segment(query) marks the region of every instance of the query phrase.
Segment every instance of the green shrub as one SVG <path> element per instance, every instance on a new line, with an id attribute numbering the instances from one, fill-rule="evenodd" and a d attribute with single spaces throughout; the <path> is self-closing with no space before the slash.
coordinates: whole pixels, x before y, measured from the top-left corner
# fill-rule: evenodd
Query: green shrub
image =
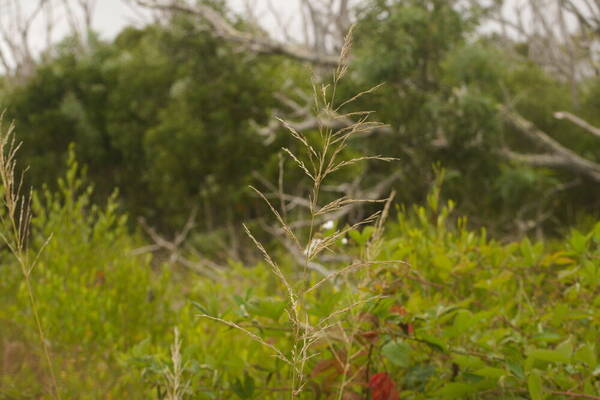
<path id="1" fill-rule="evenodd" d="M 402 399 L 499 399 L 506 398 L 555 399 L 600 394 L 599 371 L 600 350 L 596 341 L 600 334 L 600 223 L 587 233 L 574 231 L 563 240 L 552 243 L 532 242 L 528 239 L 504 244 L 487 238 L 486 231 L 474 232 L 467 229 L 465 219 L 452 217 L 453 203 L 443 204 L 438 186 L 431 192 L 426 206 L 416 206 L 410 210 L 399 208 L 396 220 L 387 224 L 377 263 L 348 277 L 336 287 L 329 282 L 305 298 L 310 322 L 314 324 L 337 309 L 356 299 L 356 289 L 365 298 L 382 296 L 366 303 L 337 323 L 353 334 L 352 341 L 333 328 L 324 332 L 318 350 L 308 362 L 304 392 L 298 398 L 363 398 L 369 393 L 375 398 L 390 381 Z M 189 317 L 181 320 L 190 391 L 185 398 L 196 399 L 221 398 L 266 399 L 289 398 L 291 367 L 275 358 L 270 350 L 236 329 L 205 322 L 194 323 Z M 289 319 L 283 311 L 287 304 L 285 287 L 271 274 L 269 265 L 262 264 L 250 269 L 238 267 L 227 273 L 219 283 L 198 280 L 189 295 L 191 303 L 188 313 L 206 314 L 231 321 L 254 332 L 267 342 L 283 349 L 284 354 L 291 353 Z M 348 232 L 348 244 L 340 244 L 344 254 L 360 260 L 367 251 L 374 229 L 366 228 Z M 168 366 L 167 355 L 146 358 L 154 363 L 140 364 L 148 373 L 150 365 L 162 365 L 161 372 Z M 282 267 L 285 273 L 301 279 L 295 265 L 289 259 Z M 160 387 L 165 381 L 156 373 L 152 382 Z M 396 263 L 390 260 L 405 260 L 411 267 Z M 313 273 L 310 284 L 322 279 Z"/>
<path id="2" fill-rule="evenodd" d="M 57 193 L 46 189 L 33 193 L 30 253 L 35 254 L 44 247 L 40 254 L 39 262 L 31 278 L 46 339 L 49 343 L 58 377 L 60 391 L 67 398 L 97 398 L 109 393 L 121 393 L 130 385 L 139 388 L 134 379 L 127 379 L 129 372 L 120 366 L 119 356 L 145 338 L 163 335 L 169 321 L 168 304 L 164 302 L 165 284 L 169 276 L 152 271 L 150 256 L 134 256 L 131 251 L 141 242 L 127 231 L 126 216 L 117 210 L 116 194 L 102 207 L 93 205 L 90 200 L 92 188 L 87 186 L 71 149 L 65 177 L 59 180 Z M 2 270 L 2 306 L 0 310 L 0 333 L 10 339 L 11 343 L 21 343 L 28 347 L 37 342 L 33 316 L 28 310 L 28 295 L 22 277 L 13 272 L 17 267 L 4 252 Z M 43 379 L 38 379 L 27 391 L 43 390 Z M 20 369 L 23 375 L 37 369 L 35 362 Z M 31 349 L 32 360 L 37 357 L 36 350 Z M 19 359 L 16 364 L 25 363 L 27 359 Z M 30 385 L 37 380 L 29 380 Z M 82 393 L 92 393 L 82 397 Z"/>

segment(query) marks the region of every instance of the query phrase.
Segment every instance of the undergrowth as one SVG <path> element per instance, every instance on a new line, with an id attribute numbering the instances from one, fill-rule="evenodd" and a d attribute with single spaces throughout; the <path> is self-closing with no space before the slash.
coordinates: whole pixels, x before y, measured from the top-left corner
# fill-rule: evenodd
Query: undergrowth
<path id="1" fill-rule="evenodd" d="M 3 131 L 1 167 L 4 199 L 2 232 L 5 242 L 0 265 L 0 399 L 59 397 L 65 398 L 250 399 L 533 399 L 600 399 L 600 291 L 600 222 L 587 232 L 572 231 L 561 241 L 542 243 L 525 239 L 505 244 L 489 239 L 485 231 L 469 231 L 465 219 L 453 215 L 454 203 L 442 200 L 443 171 L 438 171 L 425 204 L 406 208 L 395 204 L 393 194 L 366 207 L 381 209 L 361 221 L 349 223 L 337 212 L 365 201 L 346 197 L 325 200 L 321 194 L 325 181 L 343 169 L 365 161 L 393 161 L 381 156 L 353 158 L 345 151 L 348 141 L 379 125 L 368 121 L 369 113 L 342 114 L 346 102 L 336 100 L 336 86 L 347 71 L 349 36 L 331 85 L 315 85 L 316 113 L 357 120 L 350 128 L 335 130 L 325 128 L 306 136 L 285 125 L 302 147 L 302 154 L 284 150 L 311 184 L 306 196 L 307 214 L 286 214 L 282 183 L 278 205 L 258 189 L 253 189 L 271 211 L 278 226 L 264 226 L 288 247 L 259 242 L 255 224 L 243 228 L 263 259 L 252 268 L 235 261 L 211 277 L 199 276 L 136 251 L 144 242 L 128 230 L 125 215 L 119 211 L 116 194 L 102 206 L 91 204 L 91 190 L 71 151 L 65 176 L 54 193 L 46 188 L 21 197 L 20 181 L 14 179 L 16 148 L 10 129 Z"/>
<path id="2" fill-rule="evenodd" d="M 333 218 L 340 210 L 365 200 L 342 197 L 321 204 L 321 189 L 325 180 L 340 169 L 367 160 L 393 161 L 380 156 L 344 159 L 347 140 L 378 125 L 367 121 L 369 113 L 344 114 L 357 120 L 353 126 L 336 131 L 322 126 L 315 136 L 303 135 L 281 121 L 305 151 L 299 154 L 283 149 L 312 184 L 306 198 L 308 213 L 300 222 L 287 220 L 282 180 L 278 205 L 257 189 L 252 188 L 267 204 L 279 226 L 268 230 L 287 241 L 286 251 L 269 251 L 245 225 L 245 231 L 264 258 L 264 262 L 254 269 L 234 268 L 220 282 L 199 282 L 190 295 L 190 313 L 201 319 L 188 319 L 189 366 L 181 375 L 186 377 L 189 389 L 180 398 L 302 398 L 390 400 L 395 399 L 534 398 L 579 398 L 598 399 L 598 329 L 600 298 L 597 291 L 600 280 L 599 258 L 600 223 L 587 235 L 574 231 L 565 242 L 551 248 L 526 240 L 506 245 L 488 239 L 485 231 L 469 232 L 465 219 L 452 217 L 453 202 L 444 203 L 440 195 L 445 173 L 439 169 L 426 205 L 409 210 L 396 207 L 397 221 L 385 223 L 393 205 L 394 194 L 381 202 L 382 210 L 352 225 Z M 346 72 L 346 59 L 350 44 L 350 35 L 331 84 L 315 87 L 316 113 L 337 117 L 345 102 L 335 105 L 336 86 Z M 158 357 L 153 359 L 156 377 L 148 379 L 168 394 Z M 326 268 L 321 264 L 323 259 L 334 260 Z"/>

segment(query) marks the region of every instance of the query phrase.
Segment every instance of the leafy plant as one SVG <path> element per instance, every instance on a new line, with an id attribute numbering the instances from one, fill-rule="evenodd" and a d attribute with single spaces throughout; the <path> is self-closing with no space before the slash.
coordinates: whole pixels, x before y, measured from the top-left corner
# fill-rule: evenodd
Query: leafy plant
<path id="1" fill-rule="evenodd" d="M 4 114 L 0 114 L 0 177 L 3 190 L 1 219 L 2 227 L 2 238 L 19 265 L 25 283 L 26 293 L 37 331 L 51 380 L 52 397 L 60 399 L 55 372 L 39 310 L 39 304 L 34 293 L 32 278 L 32 274 L 39 261 L 40 256 L 51 237 L 47 237 L 37 253 L 31 252 L 27 245 L 30 239 L 31 207 L 30 209 L 31 194 L 22 194 L 23 177 L 16 176 L 16 155 L 20 145 L 16 143 L 13 133 L 14 125 L 10 125 L 6 129 L 3 124 Z"/>
<path id="2" fill-rule="evenodd" d="M 218 315 L 211 315 L 203 311 L 200 316 L 236 329 L 268 349 L 289 368 L 291 377 L 290 398 L 300 397 L 307 389 L 307 369 L 310 361 L 324 345 L 343 366 L 340 376 L 335 378 L 338 385 L 336 397 L 340 399 L 355 391 L 357 384 L 361 384 L 363 369 L 354 370 L 349 352 L 352 348 L 357 328 L 344 321 L 345 317 L 352 320 L 358 310 L 380 298 L 380 294 L 369 297 L 345 295 L 326 312 L 316 313 L 307 301 L 319 293 L 324 285 L 338 281 L 348 274 L 375 265 L 366 258 L 326 275 L 316 282 L 311 278 L 310 264 L 324 251 L 333 251 L 341 238 L 361 226 L 376 222 L 376 228 L 368 234 L 359 235 L 371 246 L 382 233 L 383 220 L 387 217 L 389 201 L 383 213 L 378 212 L 352 225 L 333 230 L 324 236 L 317 232 L 317 221 L 330 215 L 349 205 L 370 201 L 344 197 L 322 204 L 320 200 L 321 188 L 331 175 L 342 169 L 366 160 L 392 161 L 392 159 L 379 156 L 365 156 L 348 159 L 340 159 L 351 138 L 379 125 L 368 121 L 369 112 L 348 114 L 342 117 L 355 117 L 358 121 L 349 127 L 336 130 L 321 125 L 317 137 L 308 137 L 283 121 L 293 138 L 299 142 L 304 153 L 298 154 L 286 148 L 282 149 L 313 184 L 308 196 L 309 206 L 308 224 L 305 242 L 301 242 L 301 232 L 296 232 L 280 213 L 258 189 L 253 188 L 265 201 L 279 224 L 279 233 L 285 236 L 301 255 L 300 270 L 292 274 L 299 282 L 295 284 L 245 224 L 244 229 L 264 257 L 265 262 L 286 292 L 286 303 L 278 302 L 285 306 L 266 307 L 268 301 L 263 300 L 253 303 L 244 300 L 245 311 L 256 316 L 266 316 L 277 322 L 284 308 L 289 328 L 288 341 L 276 345 L 266 340 L 262 335 Z M 340 57 L 340 63 L 334 74 L 332 86 L 323 85 L 315 89 L 315 100 L 320 113 L 335 115 L 346 105 L 370 91 L 360 93 L 347 101 L 337 104 L 336 91 L 338 83 L 346 74 L 351 42 L 350 31 Z M 245 376 L 243 383 L 238 378 L 231 388 L 242 398 L 249 398 L 254 390 L 253 380 Z"/>

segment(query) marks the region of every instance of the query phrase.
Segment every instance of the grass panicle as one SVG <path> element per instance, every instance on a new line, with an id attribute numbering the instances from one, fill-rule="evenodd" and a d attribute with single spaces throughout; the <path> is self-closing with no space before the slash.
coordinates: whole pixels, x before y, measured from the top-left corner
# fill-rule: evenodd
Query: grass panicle
<path id="1" fill-rule="evenodd" d="M 379 156 L 367 156 L 340 160 L 352 136 L 359 135 L 383 124 L 367 121 L 372 112 L 352 112 L 340 115 L 340 110 L 362 96 L 373 92 L 378 86 L 358 94 L 336 106 L 336 90 L 340 81 L 347 72 L 352 40 L 351 29 L 340 55 L 340 62 L 333 75 L 332 84 L 319 84 L 313 82 L 315 113 L 320 116 L 319 121 L 338 118 L 355 119 L 350 126 L 333 129 L 320 122 L 316 139 L 296 130 L 284 120 L 280 120 L 283 126 L 300 145 L 300 153 L 286 148 L 281 149 L 310 180 L 311 184 L 306 195 L 309 225 L 300 233 L 287 220 L 283 187 L 283 167 L 280 161 L 279 188 L 281 211 L 277 209 L 259 189 L 251 187 L 264 201 L 275 217 L 281 234 L 288 238 L 301 258 L 302 278 L 299 286 L 295 286 L 245 224 L 243 228 L 286 291 L 288 306 L 286 310 L 289 320 L 291 336 L 291 350 L 288 354 L 283 350 L 235 322 L 205 314 L 199 316 L 239 330 L 255 341 L 271 349 L 276 357 L 282 360 L 291 367 L 292 375 L 291 399 L 297 398 L 306 388 L 306 363 L 318 354 L 313 348 L 316 343 L 325 341 L 341 363 L 346 366 L 342 383 L 337 398 L 342 399 L 346 384 L 351 381 L 348 357 L 343 357 L 334 349 L 330 341 L 333 336 L 341 339 L 349 353 L 356 332 L 347 332 L 341 322 L 341 318 L 347 317 L 358 308 L 383 297 L 379 295 L 366 298 L 356 298 L 317 321 L 310 320 L 305 297 L 329 282 L 335 284 L 335 280 L 359 270 L 386 263 L 397 265 L 406 263 L 392 261 L 388 262 L 365 260 L 354 262 L 338 270 L 327 274 L 315 284 L 310 285 L 310 263 L 324 251 L 335 252 L 335 244 L 349 232 L 367 224 L 375 224 L 377 234 L 372 246 L 376 246 L 383 230 L 383 222 L 388 214 L 393 195 L 383 200 L 357 199 L 344 196 L 321 205 L 321 190 L 324 183 L 334 173 L 344 168 L 366 161 L 392 161 L 396 159 Z M 378 211 L 359 221 L 342 228 L 323 238 L 317 236 L 318 221 L 357 203 L 384 203 L 384 211 Z"/>
<path id="2" fill-rule="evenodd" d="M 188 392 L 191 383 L 184 381 L 183 373 L 186 367 L 182 359 L 181 350 L 181 340 L 178 328 L 174 328 L 174 340 L 171 349 L 171 367 L 165 371 L 166 389 L 167 387 L 166 400 L 183 400 L 186 392 Z"/>

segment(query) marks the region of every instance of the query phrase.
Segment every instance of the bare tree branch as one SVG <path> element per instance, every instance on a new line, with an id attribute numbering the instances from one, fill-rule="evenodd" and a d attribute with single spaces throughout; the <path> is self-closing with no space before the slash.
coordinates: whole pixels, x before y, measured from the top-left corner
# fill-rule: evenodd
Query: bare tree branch
<path id="1" fill-rule="evenodd" d="M 600 37 L 600 6 L 597 1 L 592 2 L 585 0 L 515 0 L 512 12 L 508 12 L 506 7 L 498 7 L 496 13 L 491 14 L 490 19 L 499 24 L 503 35 L 509 42 L 522 41 L 528 44 L 528 58 L 548 70 L 554 73 L 562 79 L 570 84 L 574 103 L 578 100 L 577 85 L 582 79 L 598 73 L 598 49 Z"/>
<path id="2" fill-rule="evenodd" d="M 600 138 L 600 128 L 597 128 L 581 118 L 574 115 L 568 112 L 560 111 L 562 112 L 556 112 L 553 116 L 557 119 L 566 119 L 578 126 L 584 129 L 595 136 Z"/>
<path id="3" fill-rule="evenodd" d="M 312 106 L 312 100 L 308 98 L 304 98 L 307 102 L 304 106 L 282 93 L 276 93 L 275 96 L 281 103 L 289 109 L 290 113 L 286 114 L 285 125 L 299 132 L 304 132 L 321 128 L 339 130 L 351 128 L 355 123 L 348 114 L 340 114 L 330 110 L 327 114 L 314 115 L 311 110 Z M 284 126 L 281 119 L 284 113 L 274 110 L 274 115 L 266 126 L 261 126 L 255 125 L 256 132 L 266 138 L 264 143 L 268 144 L 272 143 L 276 136 L 278 130 Z M 364 121 L 359 132 L 363 138 L 374 134 L 390 134 L 394 132 L 390 126 L 379 123 Z M 299 92 L 298 96 L 303 96 Z"/>
<path id="4" fill-rule="evenodd" d="M 93 21 L 94 11 L 98 0 L 78 0 L 79 6 L 83 14 L 83 18 L 84 28 L 86 32 L 90 32 L 93 28 Z"/>
<path id="5" fill-rule="evenodd" d="M 161 236 L 156 230 L 147 224 L 144 218 L 139 219 L 140 224 L 149 237 L 153 240 L 154 244 L 139 248 L 132 251 L 132 255 L 137 255 L 160 250 L 165 250 L 169 255 L 168 262 L 171 264 L 179 264 L 195 272 L 206 276 L 214 280 L 219 280 L 222 268 L 210 260 L 205 259 L 200 263 L 192 261 L 181 255 L 181 247 L 188 235 L 195 225 L 196 210 L 194 209 L 190 214 L 186 223 L 180 232 L 176 234 L 174 239 L 170 241 Z"/>
<path id="6" fill-rule="evenodd" d="M 0 0 L 0 65 L 6 75 L 12 78 L 11 82 L 20 82 L 32 74 L 36 66 L 39 49 L 33 46 L 37 43 L 45 43 L 45 50 L 50 50 L 54 41 L 58 39 L 54 34 L 55 27 L 61 22 L 68 24 L 72 32 L 81 43 L 86 43 L 89 38 L 88 34 L 91 30 L 94 10 L 98 0 L 40 0 L 30 1 L 31 6 L 25 6 L 25 0 Z M 39 33 L 46 36 L 41 40 L 32 41 L 32 33 Z M 63 20 L 54 20 L 58 9 L 63 16 Z"/>
<path id="7" fill-rule="evenodd" d="M 384 193 L 388 191 L 389 189 L 402 175 L 402 171 L 396 171 L 369 189 L 357 190 L 357 193 L 348 193 L 346 197 L 351 198 L 359 199 L 361 200 L 351 202 L 332 213 L 322 215 L 313 222 L 316 224 L 320 224 L 330 220 L 340 220 L 359 208 L 364 205 L 365 202 L 370 202 L 379 201 Z M 310 226 L 311 221 L 301 220 L 288 224 L 293 228 L 302 228 L 300 227 Z"/>
<path id="8" fill-rule="evenodd" d="M 211 27 L 215 35 L 225 40 L 240 44 L 245 48 L 253 52 L 260 54 L 264 54 L 283 55 L 297 60 L 311 63 L 316 65 L 328 67 L 333 67 L 337 66 L 339 60 L 337 55 L 321 52 L 315 52 L 302 46 L 281 42 L 264 35 L 240 31 L 231 24 L 221 14 L 211 7 L 200 2 L 193 6 L 178 2 L 162 2 L 155 0 L 135 0 L 139 5 L 153 9 L 182 13 L 198 17 L 207 22 Z"/>
<path id="9" fill-rule="evenodd" d="M 22 3 L 17 0 L 6 0 L 0 3 L 0 59 L 4 68 L 9 75 L 16 76 L 23 76 L 28 75 L 33 70 L 34 58 L 29 41 L 31 28 L 33 23 L 44 7 L 46 0 L 38 0 L 31 12 L 27 14 L 23 11 Z M 2 43 L 8 51 L 1 49 Z"/>
<path id="10" fill-rule="evenodd" d="M 505 107 L 501 107 L 501 112 L 506 121 L 512 125 L 532 141 L 548 151 L 550 153 L 544 154 L 522 154 L 506 149 L 501 150 L 502 154 L 510 159 L 530 165 L 535 166 L 566 169 L 589 178 L 600 183 L 600 164 L 593 162 L 582 157 L 564 146 L 517 113 Z"/>

